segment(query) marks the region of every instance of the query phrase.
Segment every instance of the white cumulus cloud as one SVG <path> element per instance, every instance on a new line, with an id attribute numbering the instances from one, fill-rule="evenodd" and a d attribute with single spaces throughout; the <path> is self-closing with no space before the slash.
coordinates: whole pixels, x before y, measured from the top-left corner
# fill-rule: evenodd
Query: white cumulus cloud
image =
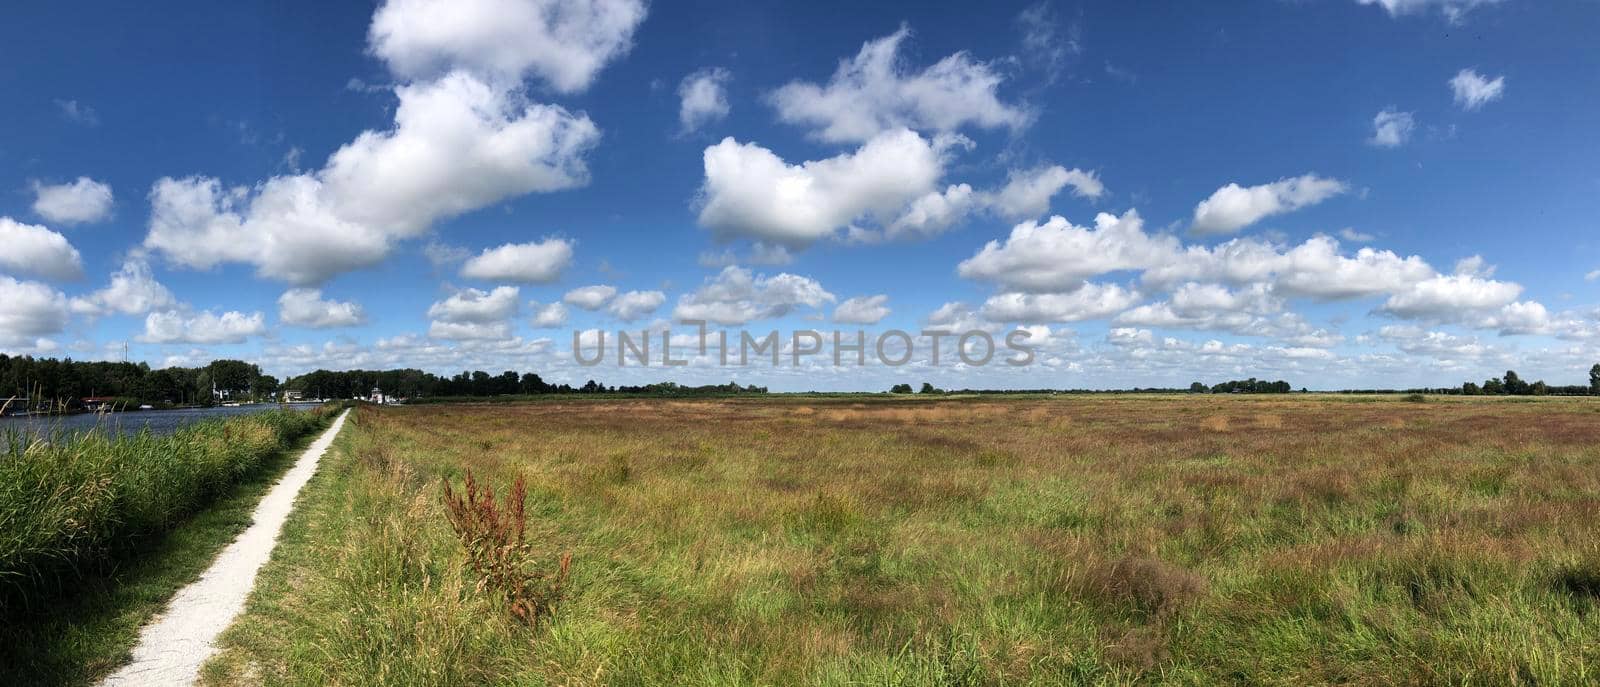
<path id="1" fill-rule="evenodd" d="M 666 295 L 660 291 L 630 291 L 615 297 L 607 307 L 607 312 L 624 321 L 634 321 L 652 313 L 666 301 Z"/>
<path id="2" fill-rule="evenodd" d="M 32 207 L 35 213 L 51 222 L 67 225 L 101 222 L 110 216 L 113 203 L 113 195 L 110 185 L 84 176 L 70 183 L 55 185 L 47 185 L 36 181 L 31 184 L 36 197 Z"/>
<path id="3" fill-rule="evenodd" d="M 723 68 L 705 68 L 686 76 L 677 88 L 680 101 L 679 118 L 682 133 L 692 132 L 709 123 L 726 117 L 730 111 L 725 85 L 731 79 L 731 73 Z"/>
<path id="4" fill-rule="evenodd" d="M 977 254 L 958 264 L 958 274 L 964 278 L 995 282 L 1010 290 L 1041 292 L 1061 292 L 1076 289 L 1090 277 L 1122 270 L 1140 270 L 1167 261 L 1178 252 L 1178 240 L 1169 236 L 1150 236 L 1143 231 L 1143 223 L 1137 211 L 1131 210 L 1119 217 L 1108 213 L 1097 214 L 1094 228 L 1076 226 L 1058 215 L 1043 223 L 1024 222 L 1015 226 L 1005 241 L 989 241 Z"/>
<path id="5" fill-rule="evenodd" d="M 236 311 L 227 311 L 219 315 L 210 310 L 194 313 L 177 310 L 150 312 L 146 317 L 144 331 L 137 339 L 143 342 L 163 344 L 180 343 L 203 344 L 231 344 L 242 343 L 251 336 L 259 336 L 266 332 L 265 318 L 261 312 L 247 313 Z"/>
<path id="6" fill-rule="evenodd" d="M 518 244 L 505 244 L 485 251 L 465 262 L 461 270 L 461 275 L 467 278 L 494 281 L 526 283 L 549 283 L 559 279 L 563 271 L 570 265 L 573 253 L 571 242 L 563 239 L 547 239 L 542 241 Z"/>
<path id="7" fill-rule="evenodd" d="M 533 301 L 530 305 L 534 311 L 532 323 L 535 328 L 556 328 L 566 324 L 568 317 L 568 312 L 564 305 L 560 302 L 545 304 L 541 304 Z"/>
<path id="8" fill-rule="evenodd" d="M 17 280 L 0 274 L 0 346 L 35 346 L 38 337 L 58 333 L 65 329 L 69 315 L 68 299 L 61 293 L 42 283 Z"/>
<path id="9" fill-rule="evenodd" d="M 64 236 L 43 226 L 20 223 L 8 217 L 0 217 L 0 269 L 14 274 L 27 275 L 56 280 L 73 280 L 83 277 L 82 259 L 79 253 Z"/>
<path id="10" fill-rule="evenodd" d="M 311 328 L 327 328 L 353 326 L 364 323 L 366 319 L 364 311 L 358 303 L 323 299 L 320 289 L 296 288 L 284 292 L 278 299 L 280 321 L 287 324 Z"/>
<path id="11" fill-rule="evenodd" d="M 141 257 L 128 257 L 111 277 L 107 287 L 71 300 L 71 308 L 76 313 L 92 316 L 98 316 L 113 313 L 136 315 L 158 310 L 172 309 L 178 303 L 171 291 L 156 280 L 147 261 Z"/>
<path id="12" fill-rule="evenodd" d="M 1210 234 L 1231 233 L 1267 217 L 1284 213 L 1319 203 L 1331 197 L 1345 192 L 1349 187 L 1342 181 L 1307 174 L 1300 177 L 1282 179 L 1271 183 L 1248 187 L 1242 187 L 1236 183 L 1230 183 L 1214 192 L 1211 196 L 1197 205 L 1194 212 L 1193 227 L 1196 232 Z"/>
<path id="13" fill-rule="evenodd" d="M 557 106 L 530 104 L 513 94 L 499 91 L 459 71 L 429 84 L 399 87 L 395 129 L 365 133 L 333 154 L 326 167 L 316 173 L 274 177 L 253 188 L 224 188 L 218 180 L 200 177 L 158 180 L 151 192 L 152 214 L 146 246 L 185 266 L 204 270 L 224 261 L 254 264 L 261 275 L 300 284 L 316 284 L 338 273 L 373 265 L 385 257 L 394 241 L 422 235 L 436 220 L 468 212 L 516 195 L 565 189 L 587 183 L 588 175 L 582 156 L 598 139 L 598 131 L 587 117 L 574 115 Z"/>
<path id="14" fill-rule="evenodd" d="M 1371 145 L 1390 148 L 1397 147 L 1408 141 L 1415 127 L 1414 113 L 1397 111 L 1393 107 L 1380 111 L 1374 118 L 1373 123 L 1374 131 L 1373 135 L 1368 141 Z"/>
<path id="15" fill-rule="evenodd" d="M 1069 322 L 1109 317 L 1137 303 L 1141 299 L 1138 293 L 1114 284 L 1086 283 L 1070 291 L 1053 293 L 1002 293 L 988 298 L 978 312 L 983 318 L 996 322 Z"/>
<path id="16" fill-rule="evenodd" d="M 824 289 L 820 283 L 807 277 L 784 273 L 773 276 L 758 275 L 745 268 L 729 265 L 694 292 L 680 297 L 672 316 L 679 320 L 703 320 L 724 325 L 737 325 L 760 319 L 783 317 L 799 306 L 815 308 L 836 300 L 835 296 Z"/>
<path id="17" fill-rule="evenodd" d="M 701 190 L 699 222 L 721 239 L 744 237 L 788 245 L 803 245 L 832 236 L 859 219 L 870 219 L 880 224 L 892 221 L 908 204 L 932 191 L 943 173 L 942 153 L 929 141 L 909 130 L 901 129 L 881 133 L 854 152 L 822 160 L 790 165 L 771 151 L 753 143 L 739 143 L 730 137 L 704 151 L 705 179 Z"/>
<path id="18" fill-rule="evenodd" d="M 615 287 L 608 285 L 591 285 L 570 290 L 563 297 L 563 302 L 590 311 L 598 310 L 613 298 L 618 291 Z"/>
<path id="19" fill-rule="evenodd" d="M 810 127 L 815 138 L 834 143 L 867 141 L 886 131 L 902 128 L 933 132 L 953 132 L 966 125 L 984 128 L 1024 129 L 1032 120 L 1032 114 L 1023 107 L 1002 103 L 997 92 L 1004 79 L 1000 71 L 959 51 L 918 72 L 906 66 L 899 50 L 911 32 L 905 26 L 889 36 L 866 42 L 855 57 L 841 62 L 827 85 L 794 81 L 771 93 L 769 99 L 783 122 Z"/>
<path id="20" fill-rule="evenodd" d="M 834 322 L 844 324 L 854 324 L 869 325 L 876 324 L 889 315 L 892 311 L 887 306 L 888 296 L 883 294 L 878 295 L 854 297 L 841 302 L 835 310 L 832 317 Z"/>
<path id="21" fill-rule="evenodd" d="M 368 32 L 371 52 L 385 60 L 396 75 L 408 79 L 432 78 L 456 69 L 467 69 L 497 80 L 517 81 L 532 74 L 560 92 L 574 92 L 587 88 L 606 64 L 631 49 L 633 34 L 647 13 L 643 0 L 387 0 L 375 13 Z"/>
<path id="22" fill-rule="evenodd" d="M 1070 170 L 1057 165 L 1026 170 L 1014 170 L 1010 172 L 1007 184 L 990 197 L 990 203 L 1002 217 L 1013 220 L 1039 217 L 1048 212 L 1050 201 L 1063 187 L 1072 186 L 1075 195 L 1086 198 L 1100 198 L 1106 190 L 1094 171 Z"/>

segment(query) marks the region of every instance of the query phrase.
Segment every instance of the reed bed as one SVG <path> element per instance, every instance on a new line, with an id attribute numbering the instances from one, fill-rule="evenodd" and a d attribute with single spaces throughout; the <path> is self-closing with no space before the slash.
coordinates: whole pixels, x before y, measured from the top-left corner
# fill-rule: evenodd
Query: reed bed
<path id="1" fill-rule="evenodd" d="M 42 437 L 14 430 L 0 437 L 0 612 L 29 608 L 65 589 L 81 574 L 113 562 L 121 554 L 135 550 L 207 505 L 294 440 L 325 425 L 329 415 L 319 408 L 309 411 L 275 410 L 244 416 L 200 422 L 163 437 L 146 432 L 122 437 L 100 431 Z"/>

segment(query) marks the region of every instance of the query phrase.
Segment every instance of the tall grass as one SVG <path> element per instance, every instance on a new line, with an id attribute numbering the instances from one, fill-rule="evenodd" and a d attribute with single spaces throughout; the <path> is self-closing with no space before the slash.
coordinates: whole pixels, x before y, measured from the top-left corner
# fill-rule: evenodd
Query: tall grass
<path id="1" fill-rule="evenodd" d="M 363 409 L 311 484 L 241 621 L 222 639 L 223 654 L 207 671 L 208 684 L 659 685 L 1466 684 L 1594 685 L 1600 682 L 1600 406 L 1587 399 L 1504 401 L 1430 397 L 1426 404 L 1313 396 L 1275 399 L 1100 396 L 1092 398 L 891 402 L 773 399 L 718 401 L 647 400 Z M 547 571 L 556 552 L 574 552 L 559 608 L 532 627 L 515 619 L 506 595 L 483 584 L 453 524 L 444 486 L 462 484 L 469 469 L 478 484 L 525 485 L 525 541 L 539 542 Z"/>
<path id="2" fill-rule="evenodd" d="M 41 437 L 13 430 L 0 437 L 0 612 L 28 607 L 62 589 L 83 573 L 162 534 L 221 495 L 289 442 L 326 424 L 327 414 L 318 409 L 311 411 L 276 410 L 246 416 L 200 422 L 163 437 L 146 432 L 120 437 L 97 431 Z"/>

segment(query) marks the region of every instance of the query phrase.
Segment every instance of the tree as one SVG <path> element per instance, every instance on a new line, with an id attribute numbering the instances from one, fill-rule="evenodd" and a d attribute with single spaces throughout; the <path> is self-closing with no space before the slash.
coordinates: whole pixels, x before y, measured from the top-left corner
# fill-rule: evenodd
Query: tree
<path id="1" fill-rule="evenodd" d="M 1202 382 L 1197 381 L 1190 384 L 1189 391 L 1192 393 L 1205 393 L 1208 391 L 1208 387 Z"/>
<path id="2" fill-rule="evenodd" d="M 1480 388 L 1475 382 L 1468 381 L 1463 384 L 1462 391 L 1463 395 L 1480 395 L 1482 392 Z"/>
<path id="3" fill-rule="evenodd" d="M 1515 395 L 1524 395 L 1529 393 L 1529 388 L 1527 383 L 1521 380 L 1519 376 L 1513 370 L 1508 370 L 1504 377 L 1504 388 L 1506 394 Z"/>
<path id="4" fill-rule="evenodd" d="M 897 384 L 891 387 L 890 393 L 899 394 L 908 394 L 913 392 L 912 387 L 908 384 L 903 383 L 901 384 Z"/>
<path id="5" fill-rule="evenodd" d="M 1590 385 L 1590 394 L 1600 395 L 1600 364 L 1596 364 L 1591 369 L 1589 373 Z"/>
<path id="6" fill-rule="evenodd" d="M 930 383 L 924 382 L 921 387 L 919 393 L 926 394 L 931 394 L 938 393 L 939 390 Z"/>
<path id="7" fill-rule="evenodd" d="M 1496 395 L 1504 394 L 1506 389 L 1499 378 L 1489 378 L 1484 383 L 1482 388 L 1483 394 Z"/>

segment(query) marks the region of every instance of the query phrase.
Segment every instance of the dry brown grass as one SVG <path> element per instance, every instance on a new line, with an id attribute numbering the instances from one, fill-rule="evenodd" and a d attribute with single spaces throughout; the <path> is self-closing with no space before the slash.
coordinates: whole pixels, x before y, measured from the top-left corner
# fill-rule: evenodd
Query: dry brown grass
<path id="1" fill-rule="evenodd" d="M 683 684 L 1048 684 L 1131 681 L 1428 683 L 1461 682 L 1583 683 L 1600 675 L 1600 598 L 1600 405 L 1585 399 L 1522 402 L 1440 399 L 1419 405 L 1389 398 L 1067 396 L 1020 399 L 560 401 L 514 405 L 395 408 L 366 412 L 359 431 L 424 475 L 457 481 L 466 470 L 501 484 L 525 474 L 529 505 L 551 550 L 573 550 L 578 559 L 566 599 L 536 657 L 490 656 L 502 682 Z"/>

